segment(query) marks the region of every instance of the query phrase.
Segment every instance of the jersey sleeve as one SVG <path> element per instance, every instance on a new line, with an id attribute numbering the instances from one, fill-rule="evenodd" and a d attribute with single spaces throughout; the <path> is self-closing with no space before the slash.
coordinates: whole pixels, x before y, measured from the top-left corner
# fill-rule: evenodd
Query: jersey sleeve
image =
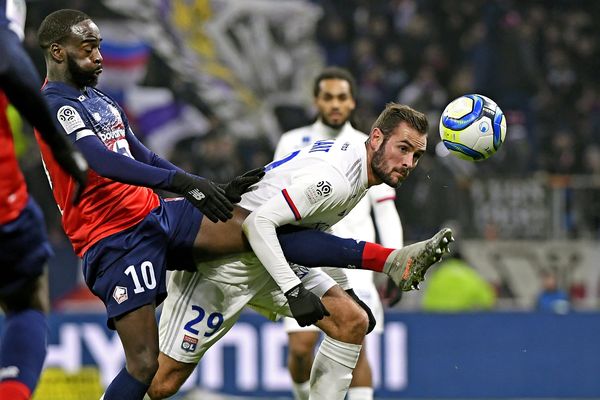
<path id="1" fill-rule="evenodd" d="M 350 186 L 347 180 L 337 171 L 330 167 L 323 165 L 318 166 L 322 168 L 306 168 L 294 177 L 293 183 L 285 188 L 251 213 L 244 222 L 243 229 L 254 252 L 281 289 L 285 293 L 300 283 L 300 279 L 295 275 L 286 260 L 276 235 L 276 228 L 288 224 L 300 224 L 303 219 L 325 212 L 341 202 L 345 202 L 350 195 Z"/>
<path id="2" fill-rule="evenodd" d="M 395 248 L 399 248 L 403 246 L 403 230 L 398 212 L 395 204 L 396 192 L 392 187 L 384 184 L 371 187 L 368 191 L 368 197 L 372 207 L 374 220 L 381 244 L 386 247 Z"/>
<path id="3" fill-rule="evenodd" d="M 87 118 L 84 110 L 81 105 L 77 102 L 69 99 L 63 98 L 58 99 L 53 96 L 47 98 L 51 113 L 55 121 L 57 126 L 61 128 L 64 133 L 71 141 L 73 143 L 82 138 L 88 136 L 95 135 L 93 131 L 93 126 Z"/>

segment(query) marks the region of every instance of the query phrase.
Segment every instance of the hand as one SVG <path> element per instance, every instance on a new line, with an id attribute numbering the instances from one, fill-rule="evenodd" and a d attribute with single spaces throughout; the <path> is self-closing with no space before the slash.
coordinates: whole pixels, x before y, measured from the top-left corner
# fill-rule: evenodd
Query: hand
<path id="1" fill-rule="evenodd" d="M 73 147 L 70 143 L 65 140 L 61 146 L 52 148 L 52 152 L 55 160 L 60 165 L 62 169 L 74 179 L 76 184 L 76 189 L 73 198 L 71 199 L 72 203 L 76 205 L 79 201 L 86 186 L 88 165 L 85 159 L 81 153 Z"/>
<path id="2" fill-rule="evenodd" d="M 309 291 L 301 284 L 299 284 L 292 289 L 285 293 L 292 315 L 301 327 L 312 325 L 326 316 L 330 316 L 330 314 L 321 301 L 318 296 Z"/>
<path id="3" fill-rule="evenodd" d="M 383 290 L 382 296 L 386 301 L 388 307 L 393 307 L 400 302 L 401 298 L 402 298 L 403 292 L 393 281 L 393 280 L 388 278 L 385 288 Z"/>
<path id="4" fill-rule="evenodd" d="M 362 301 L 356 294 L 353 289 L 349 289 L 345 291 L 367 314 L 369 323 L 368 325 L 367 334 L 371 332 L 374 328 L 376 324 L 376 320 L 370 308 L 367 304 Z"/>
<path id="5" fill-rule="evenodd" d="M 240 176 L 236 177 L 227 184 L 218 184 L 219 187 L 224 190 L 226 196 L 233 204 L 241 202 L 241 196 L 248 191 L 249 187 L 259 182 L 265 174 L 264 167 L 260 167 L 249 171 Z"/>
<path id="6" fill-rule="evenodd" d="M 219 221 L 225 222 L 233 216 L 232 212 L 233 206 L 226 196 L 224 190 L 212 181 L 189 174 L 180 172 L 176 172 L 173 178 L 171 185 L 168 189 L 169 190 L 182 195 L 204 214 L 208 218 L 215 223 Z"/>

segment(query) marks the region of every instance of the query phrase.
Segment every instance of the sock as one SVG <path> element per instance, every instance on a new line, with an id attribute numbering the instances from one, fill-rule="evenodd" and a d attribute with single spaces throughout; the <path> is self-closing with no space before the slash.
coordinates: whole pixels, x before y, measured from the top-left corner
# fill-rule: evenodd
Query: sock
<path id="1" fill-rule="evenodd" d="M 0 344 L 0 369 L 3 373 L 3 378 L 13 382 L 13 389 L 17 382 L 23 384 L 32 394 L 36 386 L 43 367 L 46 354 L 46 350 L 48 329 L 45 314 L 37 310 L 26 310 L 7 314 L 4 325 L 4 330 Z M 0 397 L 1 399 L 13 397 Z"/>
<path id="2" fill-rule="evenodd" d="M 342 268 L 353 268 L 366 269 L 381 272 L 387 258 L 394 250 L 374 243 L 341 238 L 324 232 L 294 227 L 290 228 L 286 226 L 277 230 L 279 241 L 285 256 L 288 261 L 307 267 L 321 267 L 326 266 Z"/>
<path id="3" fill-rule="evenodd" d="M 311 370 L 310 385 L 310 400 L 344 400 L 349 386 L 352 379 L 352 372 L 357 363 L 360 351 L 362 346 L 343 342 L 325 336 L 325 338 L 320 345 Z"/>
<path id="4" fill-rule="evenodd" d="M 292 382 L 292 388 L 294 399 L 295 400 L 309 400 L 310 381 L 300 383 Z"/>
<path id="5" fill-rule="evenodd" d="M 8 380 L 0 382 L 0 399 L 21 400 L 26 400 L 30 399 L 31 392 L 27 386 L 21 382 L 14 380 Z"/>
<path id="6" fill-rule="evenodd" d="M 150 385 L 139 381 L 129 374 L 125 367 L 123 368 L 110 384 L 107 389 L 103 397 L 104 400 L 142 400 L 144 397 Z"/>
<path id="7" fill-rule="evenodd" d="M 351 387 L 348 389 L 347 400 L 373 400 L 373 388 L 369 387 Z"/>

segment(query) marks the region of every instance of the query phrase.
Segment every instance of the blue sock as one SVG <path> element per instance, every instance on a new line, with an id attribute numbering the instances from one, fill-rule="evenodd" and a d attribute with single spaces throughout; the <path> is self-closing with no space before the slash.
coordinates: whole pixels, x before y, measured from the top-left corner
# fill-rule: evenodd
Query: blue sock
<path id="1" fill-rule="evenodd" d="M 285 227 L 278 229 L 278 238 L 285 256 L 288 261 L 307 267 L 322 267 L 324 266 L 346 268 L 353 266 L 357 268 L 361 268 L 364 248 L 366 243 L 363 241 L 357 241 L 353 239 L 344 239 L 324 232 L 308 229 Z"/>
<path id="2" fill-rule="evenodd" d="M 46 356 L 48 327 L 47 326 L 46 317 L 43 312 L 36 310 L 27 310 L 19 312 L 8 313 L 5 319 L 3 332 L 0 343 L 0 368 L 14 367 L 18 367 L 18 375 L 14 377 L 14 380 L 21 382 L 25 385 L 33 392 L 37 384 L 43 365 Z"/>
<path id="3" fill-rule="evenodd" d="M 103 399 L 106 400 L 142 400 L 150 385 L 139 381 L 129 374 L 125 367 L 123 368 L 110 384 L 106 390 Z"/>

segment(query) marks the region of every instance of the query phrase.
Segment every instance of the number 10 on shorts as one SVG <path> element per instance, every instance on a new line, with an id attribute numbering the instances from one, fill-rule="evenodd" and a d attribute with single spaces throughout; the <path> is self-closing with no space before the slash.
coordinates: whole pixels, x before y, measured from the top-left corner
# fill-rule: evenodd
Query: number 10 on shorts
<path id="1" fill-rule="evenodd" d="M 131 265 L 125 269 L 124 273 L 132 278 L 134 285 L 134 293 L 136 294 L 144 292 L 147 289 L 151 290 L 156 288 L 156 282 L 155 273 L 153 268 L 153 264 L 149 261 L 145 261 L 141 263 L 140 269 L 142 280 L 141 281 L 134 265 Z M 140 283 L 143 281 L 144 286 Z"/>

